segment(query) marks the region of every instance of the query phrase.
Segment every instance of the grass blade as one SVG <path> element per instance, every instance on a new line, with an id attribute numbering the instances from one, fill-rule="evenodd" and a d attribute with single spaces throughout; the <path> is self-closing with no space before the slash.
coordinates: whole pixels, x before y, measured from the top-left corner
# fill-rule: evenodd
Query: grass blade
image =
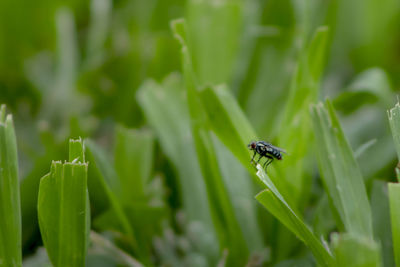
<path id="1" fill-rule="evenodd" d="M 173 28 L 175 34 L 180 41 L 182 46 L 182 56 L 186 87 L 191 126 L 191 131 L 193 135 L 197 154 L 200 166 L 207 189 L 208 199 L 215 228 L 219 238 L 221 248 L 228 248 L 229 252 L 227 260 L 228 264 L 234 264 L 240 266 L 246 263 L 248 255 L 248 251 L 242 230 L 238 221 L 231 201 L 218 166 L 217 158 L 209 130 L 209 126 L 205 109 L 201 102 L 200 94 L 195 83 L 195 77 L 190 59 L 189 51 L 186 45 L 185 35 L 185 25 L 184 21 L 174 21 Z"/>
<path id="2" fill-rule="evenodd" d="M 239 43 L 239 39 L 240 35 L 242 4 L 240 0 L 221 1 L 217 4 L 212 1 L 197 1 L 189 0 L 187 6 L 187 13 L 186 17 L 188 24 L 188 44 L 191 49 L 193 64 L 196 76 L 198 77 L 200 85 L 209 84 L 214 84 L 228 81 L 233 70 L 232 68 Z"/>
<path id="3" fill-rule="evenodd" d="M 394 262 L 393 247 L 391 226 L 390 211 L 387 183 L 385 181 L 375 180 L 373 183 L 371 193 L 371 207 L 373 216 L 373 223 L 375 240 L 381 244 L 382 251 L 383 265 L 386 266 L 395 266 Z"/>
<path id="4" fill-rule="evenodd" d="M 92 245 L 90 249 L 91 254 L 93 254 L 97 257 L 95 258 L 104 257 L 104 255 L 108 255 L 115 258 L 117 264 L 128 267 L 143 267 L 143 265 L 135 259 L 128 254 L 127 254 L 119 248 L 112 242 L 101 235 L 91 230 L 90 238 Z"/>
<path id="5" fill-rule="evenodd" d="M 328 28 L 324 26 L 317 29 L 312 40 L 300 55 L 299 63 L 295 74 L 292 81 L 291 87 L 286 105 L 284 117 L 281 124 L 281 128 L 278 137 L 277 145 L 283 147 L 289 152 L 290 156 L 286 157 L 278 166 L 276 174 L 272 171 L 270 176 L 277 177 L 284 181 L 277 182 L 277 186 L 291 205 L 297 209 L 302 209 L 308 200 L 311 187 L 311 183 L 313 167 L 311 160 L 312 129 L 309 108 L 310 104 L 317 100 L 319 89 L 319 81 L 323 72 L 329 33 Z"/>
<path id="6" fill-rule="evenodd" d="M 52 162 L 50 173 L 43 177 L 40 181 L 38 203 L 38 218 L 43 241 L 48 253 L 50 259 L 54 266 L 84 266 L 88 245 L 90 226 L 90 218 L 89 201 L 87 187 L 87 163 L 81 162 L 70 163 Z M 83 158 L 83 146 L 81 140 L 75 141 L 71 140 L 70 145 L 71 149 L 70 158 L 74 158 L 78 154 Z M 81 148 L 76 148 L 79 144 Z"/>
<path id="7" fill-rule="evenodd" d="M 122 187 L 122 202 L 124 210 L 132 228 L 140 230 L 135 232 L 135 236 L 140 247 L 139 249 L 144 252 L 147 258 L 151 258 L 152 244 L 154 236 L 159 232 L 160 227 L 160 223 L 167 213 L 167 209 L 162 198 L 162 189 L 157 192 L 151 192 L 151 183 L 150 177 L 153 163 L 154 135 L 149 131 L 127 129 L 121 126 L 116 128 L 115 146 L 114 151 L 115 169 Z"/>
<path id="8" fill-rule="evenodd" d="M 325 105 L 321 103 L 312 107 L 311 111 L 313 122 L 317 148 L 317 154 L 320 172 L 321 172 L 325 188 L 332 202 L 340 217 L 339 227 L 343 223 L 347 232 L 367 238 L 373 239 L 372 222 L 372 218 L 370 206 L 361 172 L 355 159 L 352 151 L 344 135 L 332 105 L 328 100 Z"/>
<path id="9" fill-rule="evenodd" d="M 253 168 L 250 163 L 250 159 L 251 153 L 247 146 L 251 141 L 257 139 L 255 132 L 232 95 L 228 90 L 226 86 L 216 86 L 214 87 L 207 87 L 200 92 L 201 99 L 204 106 L 204 109 L 207 113 L 208 120 L 214 132 L 219 138 L 241 162 L 246 167 L 253 173 Z"/>
<path id="10" fill-rule="evenodd" d="M 332 241 L 336 257 L 336 262 L 335 266 L 352 267 L 381 267 L 382 263 L 380 255 L 380 248 L 378 244 L 372 240 L 360 237 L 357 237 L 350 234 L 345 234 L 339 235 L 337 234 L 332 236 Z"/>
<path id="11" fill-rule="evenodd" d="M 388 115 L 390 126 L 392 133 L 398 158 L 399 160 L 400 158 L 400 104 L 399 102 L 397 102 L 394 108 L 390 109 L 390 111 L 388 111 Z M 398 180 L 400 183 L 400 171 L 398 166 L 396 170 Z"/>
<path id="12" fill-rule="evenodd" d="M 139 131 L 126 129 L 120 126 L 116 131 L 116 141 L 114 155 L 115 165 L 115 169 L 121 183 L 123 204 L 128 204 L 137 201 L 144 201 L 147 199 L 146 192 L 146 187 L 150 181 L 150 172 L 152 167 L 153 159 L 154 138 L 150 131 Z"/>
<path id="13" fill-rule="evenodd" d="M 213 135 L 213 144 L 217 156 L 219 168 L 221 172 L 224 182 L 229 194 L 230 200 L 232 202 L 236 216 L 241 228 L 248 247 L 252 254 L 253 255 L 261 253 L 265 256 L 265 251 L 262 251 L 265 247 L 263 236 L 259 223 L 260 219 L 258 215 L 259 207 L 257 203 L 250 196 L 254 195 L 259 189 L 255 188 L 254 184 L 250 178 L 248 172 L 239 161 L 218 138 Z"/>
<path id="14" fill-rule="evenodd" d="M 84 146 L 82 141 L 80 137 L 79 139 L 75 140 L 71 139 L 69 143 L 69 162 L 79 162 L 84 163 L 85 161 Z"/>
<path id="15" fill-rule="evenodd" d="M 106 51 L 104 47 L 111 22 L 112 6 L 112 0 L 99 0 L 101 1 L 91 0 L 90 3 L 90 22 L 87 36 L 88 36 L 86 51 L 87 51 L 86 66 L 90 68 L 96 67 L 103 63 Z"/>
<path id="16" fill-rule="evenodd" d="M 260 180 L 267 186 L 266 190 L 260 192 L 256 197 L 257 200 L 283 224 L 308 246 L 316 259 L 321 266 L 333 266 L 333 258 L 323 245 L 287 203 L 283 197 L 279 192 L 271 180 L 262 168 L 261 165 L 257 165 L 258 170 L 257 174 Z"/>
<path id="17" fill-rule="evenodd" d="M 390 208 L 391 222 L 392 232 L 393 246 L 396 266 L 400 266 L 400 184 L 398 183 L 389 183 L 388 185 L 389 197 Z"/>
<path id="18" fill-rule="evenodd" d="M 87 157 L 91 163 L 91 167 L 89 170 L 89 187 L 91 195 L 91 199 L 93 198 L 95 202 L 93 203 L 101 203 L 102 207 L 99 213 L 107 214 L 107 209 L 112 215 L 113 220 L 116 221 L 116 230 L 120 231 L 126 235 L 125 238 L 131 251 L 137 253 L 139 260 L 145 260 L 147 256 L 144 256 L 139 248 L 134 232 L 123 209 L 122 202 L 122 191 L 120 182 L 115 171 L 110 164 L 105 154 L 95 143 L 90 140 L 84 140 L 87 147 Z"/>
<path id="19" fill-rule="evenodd" d="M 190 125 L 187 106 L 184 103 L 184 88 L 180 77 L 175 75 L 169 75 L 161 85 L 149 80 L 143 84 L 139 90 L 137 95 L 138 101 L 145 114 L 147 119 L 159 138 L 164 153 L 170 158 L 178 173 L 180 190 L 184 209 L 189 221 L 200 221 L 208 227 L 212 227 L 212 223 L 209 208 L 205 203 L 207 203 L 207 194 L 195 153 L 194 142 L 190 132 Z"/>
<path id="20" fill-rule="evenodd" d="M 20 197 L 20 193 L 18 175 L 18 161 L 16 141 L 12 117 L 10 114 L 6 116 L 5 105 L 0 106 L 0 218 L 2 218 L 0 221 L 0 266 L 22 266 L 21 241 L 21 218 Z"/>
<path id="21" fill-rule="evenodd" d="M 393 246 L 394 253 L 396 266 L 400 266 L 400 208 L 400 183 L 394 183 L 389 183 L 388 186 L 391 223 L 392 232 Z M 388 110 L 388 116 L 397 154 L 400 160 L 400 105 L 398 101 L 393 109 Z M 400 174 L 399 163 L 396 168 L 397 178 L 399 182 L 400 182 Z"/>

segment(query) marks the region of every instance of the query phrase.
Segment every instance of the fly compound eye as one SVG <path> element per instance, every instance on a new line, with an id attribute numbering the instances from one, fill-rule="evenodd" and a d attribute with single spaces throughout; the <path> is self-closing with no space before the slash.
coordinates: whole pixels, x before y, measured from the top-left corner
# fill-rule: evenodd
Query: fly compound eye
<path id="1" fill-rule="evenodd" d="M 251 142 L 248 146 L 249 148 L 253 150 L 254 149 L 256 148 L 256 142 L 252 141 L 254 142 Z"/>

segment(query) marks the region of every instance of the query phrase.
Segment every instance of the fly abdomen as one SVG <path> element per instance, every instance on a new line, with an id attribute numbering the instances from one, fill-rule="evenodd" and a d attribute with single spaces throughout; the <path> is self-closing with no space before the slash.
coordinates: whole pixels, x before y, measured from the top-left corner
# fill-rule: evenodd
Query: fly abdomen
<path id="1" fill-rule="evenodd" d="M 278 150 L 274 149 L 270 149 L 270 151 L 268 151 L 270 155 L 271 155 L 275 158 L 279 160 L 283 159 L 282 158 L 282 155 L 281 154 Z"/>

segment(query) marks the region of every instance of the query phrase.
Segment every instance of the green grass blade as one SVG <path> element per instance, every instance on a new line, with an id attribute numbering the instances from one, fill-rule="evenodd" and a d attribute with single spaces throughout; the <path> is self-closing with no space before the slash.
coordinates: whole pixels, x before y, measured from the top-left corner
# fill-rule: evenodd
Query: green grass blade
<path id="1" fill-rule="evenodd" d="M 377 243 L 372 240 L 360 237 L 354 236 L 350 234 L 344 234 L 340 235 L 336 234 L 332 236 L 332 241 L 336 258 L 336 262 L 335 266 L 348 267 L 381 267 L 382 263 L 380 253 L 380 247 Z"/>
<path id="2" fill-rule="evenodd" d="M 91 250 L 95 252 L 95 253 L 96 258 L 101 258 L 105 256 L 103 255 L 108 255 L 116 260 L 116 263 L 128 267 L 143 267 L 143 265 L 135 259 L 130 256 L 132 255 L 127 254 L 118 247 L 112 242 L 101 235 L 91 230 L 90 236 L 91 244 L 92 245 Z M 106 266 L 110 266 L 107 263 Z"/>
<path id="3" fill-rule="evenodd" d="M 204 109 L 207 113 L 208 120 L 214 132 L 218 137 L 231 151 L 241 162 L 246 167 L 252 172 L 253 168 L 250 163 L 250 159 L 251 153 L 247 146 L 252 140 L 257 140 L 256 134 L 232 94 L 228 90 L 226 86 L 217 86 L 213 87 L 207 87 L 200 92 L 201 99 Z"/>
<path id="4" fill-rule="evenodd" d="M 191 50 L 194 69 L 196 75 L 201 85 L 208 84 L 214 84 L 228 81 L 233 70 L 232 67 L 236 57 L 237 49 L 239 45 L 240 30 L 242 22 L 241 14 L 242 12 L 242 1 L 238 0 L 220 1 L 217 5 L 212 1 L 198 1 L 190 0 L 187 4 L 187 12 L 186 16 L 188 28 L 188 45 Z"/>
<path id="5" fill-rule="evenodd" d="M 245 264 L 248 256 L 248 251 L 242 230 L 238 221 L 231 201 L 218 166 L 217 156 L 215 152 L 208 124 L 206 110 L 201 101 L 200 94 L 197 88 L 188 48 L 186 44 L 185 35 L 184 21 L 179 22 L 175 21 L 173 25 L 174 33 L 180 41 L 182 46 L 182 57 L 186 86 L 187 98 L 189 110 L 191 126 L 191 131 L 193 135 L 197 154 L 200 166 L 207 189 L 208 199 L 215 228 L 219 238 L 221 248 L 228 248 L 229 252 L 227 262 L 239 266 Z"/>
<path id="6" fill-rule="evenodd" d="M 260 192 L 255 198 L 272 214 L 301 240 L 309 247 L 318 263 L 322 266 L 333 266 L 333 258 L 323 245 L 305 224 L 302 220 L 287 203 L 283 197 L 279 192 L 271 180 L 262 168 L 261 165 L 257 165 L 258 170 L 257 174 L 260 180 L 267 186 L 266 190 Z"/>
<path id="7" fill-rule="evenodd" d="M 213 135 L 213 144 L 217 156 L 219 168 L 221 172 L 224 182 L 229 194 L 230 200 L 232 202 L 236 216 L 241 228 L 249 250 L 254 254 L 261 252 L 265 247 L 262 232 L 259 223 L 258 204 L 250 196 L 254 195 L 259 189 L 255 188 L 254 184 L 250 178 L 248 172 L 239 161 L 219 139 Z"/>
<path id="8" fill-rule="evenodd" d="M 237 102 L 227 88 L 227 86 L 219 86 L 207 87 L 200 91 L 200 99 L 206 113 L 202 119 L 207 121 L 214 132 L 219 138 L 241 162 L 241 163 L 253 173 L 253 168 L 250 164 L 251 154 L 247 147 L 250 141 L 257 139 L 255 132 Z M 193 73 L 190 69 L 189 56 L 187 51 L 187 47 L 183 45 L 182 51 L 184 58 L 184 62 L 185 76 L 188 86 L 195 86 L 194 83 Z M 172 25 L 176 38 L 185 44 L 186 33 L 185 28 L 185 24 L 183 20 L 175 20 Z"/>
<path id="9" fill-rule="evenodd" d="M 18 161 L 16 140 L 13 123 L 11 115 L 6 116 L 5 105 L 0 106 L 0 219 L 0 266 L 22 266 L 21 239 L 21 218 L 20 197 L 20 193 L 18 175 Z"/>
<path id="10" fill-rule="evenodd" d="M 154 130 L 160 142 L 163 151 L 171 161 L 175 168 L 178 179 L 177 183 L 185 215 L 189 223 L 196 222 L 201 224 L 210 234 L 214 243 L 217 241 L 211 218 L 210 208 L 208 204 L 206 189 L 196 154 L 194 142 L 190 128 L 189 113 L 187 105 L 185 103 L 185 93 L 181 77 L 174 74 L 169 76 L 160 84 L 150 81 L 145 82 L 138 91 L 137 98 L 140 105 L 148 121 Z M 216 261 L 218 251 L 214 250 L 219 246 L 215 246 L 211 249 L 201 250 L 204 254 L 208 255 L 209 262 L 212 266 Z"/>
<path id="11" fill-rule="evenodd" d="M 344 135 L 332 105 L 328 100 L 325 105 L 321 103 L 312 107 L 311 111 L 316 141 L 318 162 L 320 170 L 326 190 L 335 208 L 339 214 L 341 221 L 338 226 L 342 221 L 347 232 L 367 238 L 373 239 L 372 222 L 371 210 L 364 183 L 361 173 L 352 151 Z"/>
<path id="12" fill-rule="evenodd" d="M 391 221 L 392 236 L 394 253 L 396 266 L 400 266 L 400 208 L 400 183 L 393 183 L 388 184 L 389 197 L 389 201 Z M 393 138 L 394 140 L 396 150 L 399 160 L 400 158 L 400 106 L 399 101 L 388 113 L 389 121 Z M 396 168 L 397 178 L 399 182 L 400 182 L 400 170 L 398 164 Z"/>
<path id="13" fill-rule="evenodd" d="M 218 164 L 215 152 L 210 135 L 203 129 L 193 127 L 193 133 L 195 141 L 197 154 L 207 189 L 214 225 L 219 236 L 220 242 L 222 248 L 228 248 L 229 252 L 228 257 L 228 263 L 232 264 L 234 263 L 240 266 L 245 263 L 248 256 L 248 252 L 242 230 L 235 214 L 233 206 L 226 188 L 221 174 L 218 167 Z M 193 105 L 193 102 L 189 100 L 189 105 Z"/>
<path id="14" fill-rule="evenodd" d="M 122 194 L 122 186 L 113 167 L 109 161 L 105 152 L 95 143 L 89 139 L 85 139 L 86 150 L 86 154 L 89 162 L 93 163 L 93 168 L 89 169 L 90 173 L 93 169 L 94 176 L 101 176 L 102 185 L 106 186 L 116 196 L 118 200 L 122 200 L 121 196 Z"/>
<path id="15" fill-rule="evenodd" d="M 164 80 L 161 85 L 149 80 L 143 84 L 139 90 L 137 96 L 138 101 L 147 119 L 159 138 L 163 151 L 171 160 L 176 169 L 179 179 L 179 185 L 182 196 L 182 201 L 185 213 L 189 221 L 200 221 L 208 227 L 212 227 L 212 224 L 209 207 L 203 203 L 207 203 L 207 194 L 195 153 L 194 142 L 190 132 L 189 112 L 184 100 L 185 98 L 182 80 L 179 76 L 171 75 Z"/>
<path id="16" fill-rule="evenodd" d="M 93 198 L 95 203 L 99 203 L 103 206 L 101 211 L 98 211 L 104 213 L 109 207 L 113 216 L 113 220 L 117 222 L 117 229 L 126 235 L 126 239 L 129 246 L 130 246 L 131 252 L 135 252 L 141 260 L 145 260 L 146 258 L 141 252 L 137 243 L 134 232 L 125 213 L 124 212 L 122 204 L 122 192 L 121 185 L 114 170 L 107 159 L 105 154 L 95 143 L 90 140 L 84 140 L 87 148 L 87 157 L 92 166 L 89 170 L 89 188 L 91 199 Z"/>
<path id="17" fill-rule="evenodd" d="M 126 216 L 129 221 L 132 228 L 140 230 L 135 232 L 135 236 L 139 245 L 140 243 L 140 250 L 145 252 L 147 259 L 151 257 L 152 244 L 154 236 L 157 234 L 160 227 L 160 223 L 167 213 L 167 209 L 162 199 L 162 192 L 155 192 L 151 193 L 151 182 L 150 178 L 153 161 L 154 137 L 151 131 L 145 130 L 137 130 L 127 129 L 121 126 L 116 128 L 115 146 L 114 150 L 115 168 L 122 187 L 122 202 Z"/>
<path id="18" fill-rule="evenodd" d="M 103 62 L 106 51 L 104 47 L 111 22 L 112 6 L 112 0 L 105 0 L 95 1 L 91 0 L 90 3 L 90 22 L 88 31 L 87 36 L 88 36 L 87 45 L 87 52 L 86 61 L 87 67 L 96 67 Z"/>
<path id="19" fill-rule="evenodd" d="M 318 86 L 321 75 L 324 68 L 325 57 L 327 46 L 329 32 L 327 27 L 323 26 L 318 28 L 315 33 L 314 36 L 309 45 L 304 51 L 300 58 L 299 64 L 293 80 L 285 113 L 282 124 L 282 128 L 289 127 L 293 127 L 296 117 L 299 116 L 298 111 L 304 109 L 308 109 L 310 103 L 314 101 L 318 94 L 319 85 Z"/>
<path id="20" fill-rule="evenodd" d="M 79 139 L 70 139 L 69 144 L 69 162 L 76 162 L 85 163 L 85 158 L 83 141 L 82 141 L 80 137 Z"/>
<path id="21" fill-rule="evenodd" d="M 391 130 L 394 141 L 397 154 L 399 161 L 400 159 L 400 104 L 396 103 L 395 107 L 389 110 L 388 112 L 388 116 Z M 398 180 L 400 183 L 400 172 L 398 167 L 396 170 Z"/>
<path id="22" fill-rule="evenodd" d="M 389 197 L 390 208 L 391 222 L 392 232 L 393 246 L 396 266 L 400 266 L 400 184 L 398 183 L 389 183 L 388 185 Z"/>
<path id="23" fill-rule="evenodd" d="M 153 160 L 154 138 L 150 131 L 139 131 L 126 129 L 120 126 L 116 131 L 116 141 L 114 155 L 115 165 L 115 169 L 121 183 L 123 203 L 128 204 L 137 201 L 146 201 L 146 187 L 150 181 L 150 173 L 152 166 Z"/>
<path id="24" fill-rule="evenodd" d="M 390 208 L 389 203 L 387 186 L 387 182 L 380 180 L 374 180 L 373 183 L 371 193 L 371 208 L 373 216 L 373 223 L 375 240 L 381 244 L 382 249 L 383 266 L 394 266 L 393 244 L 392 239 L 392 233 L 390 224 Z"/>
<path id="25" fill-rule="evenodd" d="M 87 164 L 83 163 L 69 163 L 53 162 L 50 173 L 41 179 L 39 190 L 38 205 L 38 212 L 39 224 L 43 241 L 48 253 L 50 259 L 54 266 L 84 266 L 87 251 L 89 230 L 90 230 L 89 217 L 89 211 L 87 187 Z"/>
<path id="26" fill-rule="evenodd" d="M 251 140 L 256 140 L 256 136 L 253 129 L 230 91 L 224 86 L 212 86 L 200 91 L 201 102 L 207 114 L 207 118 L 212 130 L 217 136 L 219 140 L 223 143 L 251 174 L 254 173 L 254 168 L 250 163 L 250 159 L 253 153 L 249 150 L 247 146 Z M 229 159 L 226 154 L 230 154 L 227 150 L 224 157 L 219 157 L 218 161 L 221 170 L 232 201 L 234 204 L 241 200 L 236 195 L 240 192 L 244 194 L 246 192 L 250 195 L 255 192 L 250 189 L 253 185 L 243 169 L 234 158 Z M 242 216 L 238 217 L 242 229 L 249 248 L 259 248 L 258 242 L 260 234 L 259 228 L 256 222 L 256 217 L 253 211 L 253 203 L 248 203 L 246 211 L 235 205 L 235 210 L 236 214 L 247 214 L 246 223 L 241 222 Z M 214 142 L 215 149 L 217 154 L 222 154 L 226 148 Z M 259 184 L 259 180 L 253 174 L 252 176 Z"/>
<path id="27" fill-rule="evenodd" d="M 297 4 L 288 0 L 280 1 L 263 1 L 262 8 L 258 5 L 250 5 L 246 3 L 244 9 L 253 9 L 254 11 L 244 17 L 245 21 L 242 43 L 253 42 L 252 46 L 243 48 L 244 52 L 251 55 L 247 58 L 248 64 L 240 62 L 240 67 L 244 69 L 245 75 L 240 85 L 240 90 L 238 96 L 238 100 L 245 111 L 257 132 L 263 134 L 268 134 L 268 138 L 274 137 L 278 134 L 280 134 L 278 124 L 281 120 L 280 114 L 283 106 L 287 98 L 290 82 L 295 68 L 292 63 L 297 60 L 298 50 L 298 46 L 294 44 L 295 40 L 301 40 L 303 43 L 303 33 L 298 27 L 302 20 L 298 20 L 296 8 Z M 247 26 L 246 20 L 251 23 Z"/>
<path id="28" fill-rule="evenodd" d="M 276 145 L 280 146 L 286 149 L 290 155 L 284 158 L 281 164 L 277 164 L 277 173 L 271 172 L 272 177 L 278 176 L 282 181 L 277 185 L 287 200 L 296 208 L 302 208 L 309 198 L 313 168 L 310 158 L 312 151 L 312 130 L 309 106 L 317 100 L 319 89 L 319 81 L 323 72 L 328 40 L 329 32 L 327 27 L 319 27 L 316 31 L 311 41 L 301 54 L 296 72 L 293 78 L 281 126 Z"/>
<path id="29" fill-rule="evenodd" d="M 347 88 L 334 99 L 333 102 L 336 109 L 346 114 L 349 114 L 354 112 L 366 105 L 376 104 L 384 108 L 388 108 L 392 105 L 393 97 L 392 88 L 388 74 L 382 68 L 370 68 L 358 74 Z"/>

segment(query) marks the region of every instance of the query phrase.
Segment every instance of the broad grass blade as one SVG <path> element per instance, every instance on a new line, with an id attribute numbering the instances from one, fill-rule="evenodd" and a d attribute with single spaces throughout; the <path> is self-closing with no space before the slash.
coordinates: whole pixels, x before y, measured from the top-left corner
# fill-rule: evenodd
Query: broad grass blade
<path id="1" fill-rule="evenodd" d="M 38 205 L 38 212 L 39 224 L 43 241 L 48 253 L 50 259 L 54 266 L 84 266 L 87 251 L 89 230 L 90 230 L 90 216 L 87 186 L 87 163 L 70 163 L 52 162 L 50 173 L 41 179 L 39 190 Z"/>
<path id="2" fill-rule="evenodd" d="M 362 175 L 351 149 L 344 135 L 333 107 L 328 100 L 325 104 L 320 103 L 311 107 L 311 111 L 316 141 L 317 157 L 325 188 L 329 196 L 334 209 L 338 212 L 340 219 L 338 226 L 343 222 L 346 231 L 357 236 L 373 239 L 372 222 L 371 210 L 364 183 Z"/>

